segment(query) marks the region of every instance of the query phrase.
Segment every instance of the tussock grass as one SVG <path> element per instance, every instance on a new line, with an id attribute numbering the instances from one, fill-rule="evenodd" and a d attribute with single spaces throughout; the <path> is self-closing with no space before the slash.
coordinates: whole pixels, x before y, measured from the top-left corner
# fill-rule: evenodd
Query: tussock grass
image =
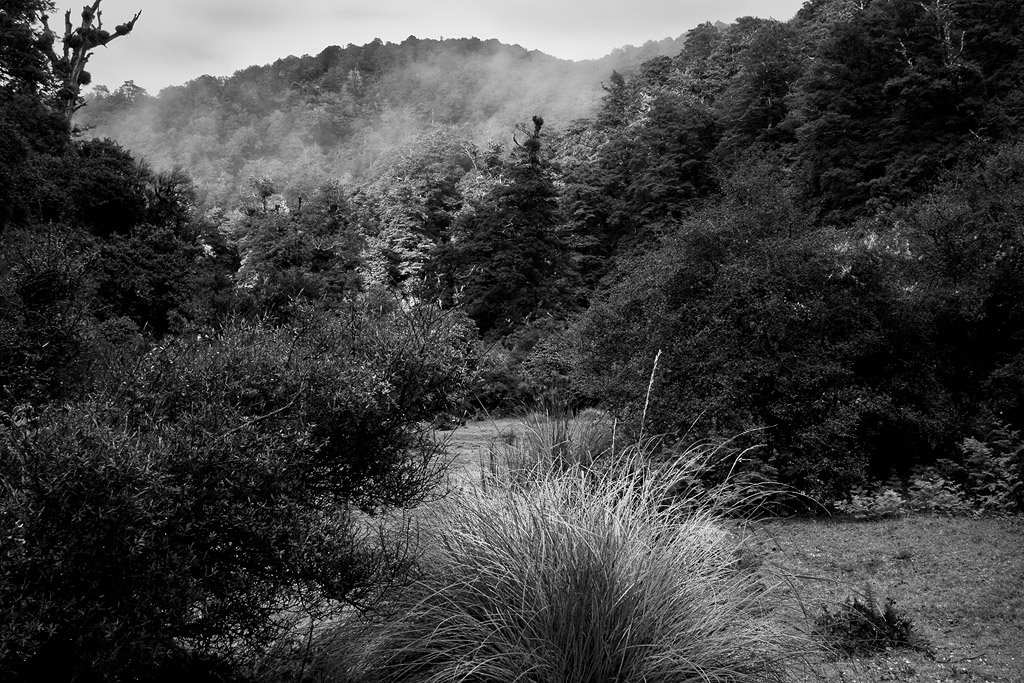
<path id="1" fill-rule="evenodd" d="M 610 416 L 600 411 L 588 410 L 577 417 L 548 411 L 532 413 L 525 418 L 520 433 L 502 455 L 509 471 L 522 481 L 532 478 L 539 472 L 565 471 L 578 467 L 589 469 L 602 466 L 616 450 L 616 424 Z"/>
<path id="2" fill-rule="evenodd" d="M 616 453 L 615 462 L 599 469 L 575 465 L 531 468 L 529 482 L 522 476 L 495 476 L 488 486 L 461 490 L 439 505 L 430 517 L 434 537 L 415 583 L 397 599 L 387 620 L 362 632 L 362 661 L 343 676 L 349 680 L 432 682 L 570 682 L 635 681 L 684 683 L 688 681 L 783 681 L 788 654 L 803 648 L 769 618 L 772 589 L 745 572 L 738 551 L 740 541 L 721 521 L 727 511 L 720 500 L 706 505 L 678 485 L 691 477 L 709 454 L 704 450 L 689 452 L 655 468 L 640 447 Z"/>

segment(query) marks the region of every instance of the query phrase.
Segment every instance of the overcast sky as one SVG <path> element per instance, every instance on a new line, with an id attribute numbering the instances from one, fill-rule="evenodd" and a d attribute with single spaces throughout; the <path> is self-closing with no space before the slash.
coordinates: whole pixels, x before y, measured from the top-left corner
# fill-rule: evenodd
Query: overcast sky
<path id="1" fill-rule="evenodd" d="M 317 54 L 328 45 L 364 44 L 376 37 L 396 43 L 411 35 L 421 38 L 491 37 L 570 60 L 597 58 L 620 46 L 678 36 L 703 21 L 729 21 L 748 15 L 788 20 L 797 12 L 804 0 L 510 0 L 213 0 L 102 0 L 105 27 L 111 30 L 141 9 L 143 14 L 132 34 L 97 50 L 89 66 L 94 83 L 116 87 L 130 78 L 153 94 L 168 85 L 180 84 L 203 74 L 226 76 L 246 66 L 267 64 L 287 55 Z M 57 0 L 61 12 L 72 6 L 65 0 Z M 73 6 L 76 17 L 84 0 L 77 0 Z M 61 25 L 60 17 L 50 25 Z"/>

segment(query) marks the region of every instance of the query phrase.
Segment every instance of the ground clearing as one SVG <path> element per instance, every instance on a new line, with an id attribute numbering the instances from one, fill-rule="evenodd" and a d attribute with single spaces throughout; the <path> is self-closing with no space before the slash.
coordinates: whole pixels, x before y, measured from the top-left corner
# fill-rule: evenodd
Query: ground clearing
<path id="1" fill-rule="evenodd" d="M 453 483 L 472 481 L 479 481 L 482 474 L 502 459 L 506 447 L 520 437 L 526 427 L 522 419 L 516 418 L 501 418 L 492 420 L 472 421 L 453 431 L 438 431 L 438 437 L 443 440 L 452 462 L 450 476 Z"/>
<path id="2" fill-rule="evenodd" d="M 1024 519 L 915 517 L 873 522 L 848 522 L 828 520 L 788 520 L 770 524 L 760 536 L 766 567 L 794 577 L 794 585 L 811 615 L 820 614 L 822 603 L 834 607 L 855 591 L 863 591 L 870 581 L 880 601 L 893 598 L 899 608 L 912 618 L 918 633 L 931 648 L 931 653 L 897 650 L 870 658 L 837 661 L 825 669 L 829 680 L 857 683 L 884 681 L 958 681 L 1014 683 L 1024 682 Z"/>

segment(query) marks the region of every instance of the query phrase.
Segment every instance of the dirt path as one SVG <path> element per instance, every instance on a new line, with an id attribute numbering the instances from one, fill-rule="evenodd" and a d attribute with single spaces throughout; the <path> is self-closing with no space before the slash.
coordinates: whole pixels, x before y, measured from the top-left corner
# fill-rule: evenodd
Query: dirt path
<path id="1" fill-rule="evenodd" d="M 453 484 L 479 480 L 483 473 L 491 470 L 497 457 L 501 456 L 505 447 L 513 443 L 523 430 L 523 422 L 521 418 L 498 418 L 470 422 L 452 431 L 438 431 L 438 438 L 442 439 L 449 454 L 453 460 L 449 475 Z"/>

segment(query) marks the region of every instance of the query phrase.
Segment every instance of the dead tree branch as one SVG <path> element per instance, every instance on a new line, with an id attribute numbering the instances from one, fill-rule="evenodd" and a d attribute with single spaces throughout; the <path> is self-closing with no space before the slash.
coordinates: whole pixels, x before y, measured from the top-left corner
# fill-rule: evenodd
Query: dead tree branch
<path id="1" fill-rule="evenodd" d="M 85 68 L 92 53 L 97 47 L 108 45 L 112 40 L 130 33 L 141 14 L 141 10 L 128 22 L 117 25 L 113 32 L 105 30 L 102 23 L 101 0 L 95 0 L 92 5 L 83 6 L 80 26 L 74 27 L 71 18 L 71 9 L 65 13 L 65 23 L 62 55 L 58 56 L 51 43 L 48 54 L 54 74 L 60 79 L 61 83 L 57 96 L 64 114 L 70 123 L 73 113 L 85 105 L 81 95 L 81 88 L 91 82 L 91 76 Z M 42 13 L 41 20 L 46 36 L 55 36 L 48 23 L 48 16 Z"/>

